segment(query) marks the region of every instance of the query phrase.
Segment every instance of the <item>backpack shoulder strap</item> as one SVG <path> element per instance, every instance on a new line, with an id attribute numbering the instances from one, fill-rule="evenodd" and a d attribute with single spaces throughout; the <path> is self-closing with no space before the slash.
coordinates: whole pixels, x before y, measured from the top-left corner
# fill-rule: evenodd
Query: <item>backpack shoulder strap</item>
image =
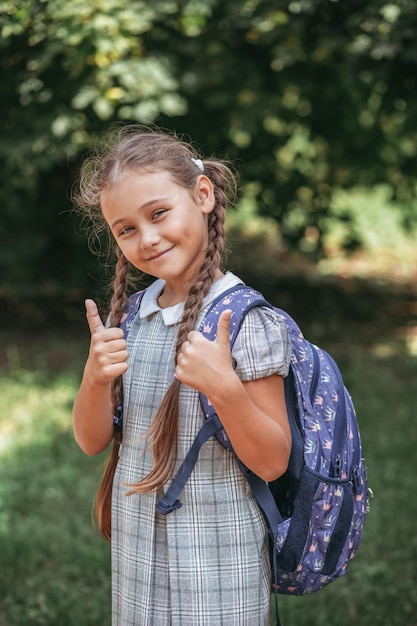
<path id="1" fill-rule="evenodd" d="M 232 450 L 231 444 L 216 413 L 214 408 L 204 394 L 200 393 L 200 400 L 206 419 L 187 455 L 172 481 L 165 495 L 157 501 L 156 510 L 161 513 L 167 514 L 180 507 L 181 503 L 178 498 L 181 493 L 193 470 L 201 447 L 211 436 L 215 435 L 221 444 L 228 450 Z M 245 285 L 239 284 L 222 293 L 219 297 L 214 300 L 199 327 L 200 332 L 211 341 L 215 339 L 217 332 L 218 319 L 224 310 L 232 310 L 230 330 L 230 345 L 232 349 L 246 314 L 254 307 L 263 306 L 273 308 L 260 293 Z M 269 500 L 267 487 L 265 483 L 241 464 L 242 469 L 250 482 L 252 488 L 264 495 L 265 499 Z"/>
<path id="2" fill-rule="evenodd" d="M 133 321 L 137 314 L 139 309 L 142 298 L 146 290 L 144 289 L 133 294 L 129 297 L 126 311 L 123 315 L 119 324 L 119 327 L 123 330 L 125 338 L 126 339 Z"/>
<path id="3" fill-rule="evenodd" d="M 263 306 L 273 308 L 271 304 L 267 302 L 261 294 L 255 290 L 243 284 L 238 284 L 229 289 L 216 298 L 199 326 L 199 330 L 206 339 L 213 341 L 216 337 L 218 320 L 222 312 L 226 310 L 232 310 L 232 315 L 230 325 L 230 349 L 232 349 L 246 315 L 252 308 Z M 209 402 L 205 395 L 200 392 L 200 400 L 206 419 L 215 414 L 214 408 Z M 231 449 L 230 443 L 220 441 L 226 448 Z"/>
<path id="4" fill-rule="evenodd" d="M 139 309 L 141 300 L 146 290 L 141 290 L 131 295 L 128 300 L 126 311 L 123 315 L 119 324 L 119 326 L 123 331 L 125 340 L 126 340 L 133 321 Z M 122 397 L 121 402 L 117 408 L 113 417 L 113 425 L 115 429 L 121 433 L 123 424 L 123 410 Z"/>

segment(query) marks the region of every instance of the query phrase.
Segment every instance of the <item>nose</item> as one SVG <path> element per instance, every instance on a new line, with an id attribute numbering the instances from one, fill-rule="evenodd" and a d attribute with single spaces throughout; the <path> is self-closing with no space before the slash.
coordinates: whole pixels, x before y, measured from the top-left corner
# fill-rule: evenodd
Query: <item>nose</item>
<path id="1" fill-rule="evenodd" d="M 154 248 L 159 244 L 160 240 L 160 236 L 158 230 L 155 225 L 149 225 L 142 229 L 141 236 L 141 247 L 145 249 Z"/>

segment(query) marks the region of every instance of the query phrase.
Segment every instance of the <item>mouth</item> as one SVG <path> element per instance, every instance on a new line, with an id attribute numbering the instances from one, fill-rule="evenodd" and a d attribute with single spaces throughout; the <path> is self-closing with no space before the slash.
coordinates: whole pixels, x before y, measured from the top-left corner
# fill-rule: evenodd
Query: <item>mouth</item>
<path id="1" fill-rule="evenodd" d="M 152 261 L 157 260 L 163 257 L 173 249 L 173 245 L 172 247 L 154 254 L 154 255 L 151 256 L 147 258 L 147 261 Z"/>

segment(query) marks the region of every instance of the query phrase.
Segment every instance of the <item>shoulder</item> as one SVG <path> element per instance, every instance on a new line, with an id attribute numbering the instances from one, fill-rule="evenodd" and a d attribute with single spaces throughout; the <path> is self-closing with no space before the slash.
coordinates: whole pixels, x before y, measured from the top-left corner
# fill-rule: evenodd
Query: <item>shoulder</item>
<path id="1" fill-rule="evenodd" d="M 244 319 L 233 349 L 232 355 L 236 362 L 236 371 L 243 381 L 270 375 L 275 373 L 283 376 L 287 376 L 291 357 L 291 343 L 284 319 L 278 312 L 271 308 L 262 306 L 251 309 L 246 315 Z"/>
<path id="2" fill-rule="evenodd" d="M 221 278 L 213 283 L 210 288 L 208 295 L 204 298 L 203 307 L 207 307 L 215 300 L 235 287 L 242 286 L 244 285 L 243 281 L 237 276 L 231 272 L 226 272 Z"/>
<path id="3" fill-rule="evenodd" d="M 257 306 L 248 311 L 243 321 L 238 337 L 236 341 L 246 340 L 257 344 L 265 340 L 269 344 L 274 343 L 285 344 L 290 343 L 288 332 L 284 318 L 273 308 L 265 306 Z"/>

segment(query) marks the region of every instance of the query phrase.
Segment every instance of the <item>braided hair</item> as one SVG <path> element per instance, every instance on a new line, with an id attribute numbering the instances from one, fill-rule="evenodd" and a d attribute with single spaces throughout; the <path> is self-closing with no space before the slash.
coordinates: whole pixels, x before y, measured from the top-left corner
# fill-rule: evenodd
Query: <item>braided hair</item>
<path id="1" fill-rule="evenodd" d="M 235 178 L 229 166 L 219 160 L 211 159 L 202 161 L 193 146 L 173 134 L 156 129 L 130 126 L 116 133 L 115 141 L 105 142 L 104 148 L 85 161 L 82 167 L 79 188 L 75 196 L 75 203 L 92 224 L 96 235 L 109 230 L 101 212 L 100 203 L 101 194 L 117 184 L 124 173 L 139 171 L 168 171 L 176 182 L 193 194 L 198 177 L 202 169 L 213 185 L 215 201 L 213 211 L 208 214 L 208 242 L 204 259 L 184 304 L 184 313 L 178 324 L 175 357 L 176 362 L 179 351 L 189 332 L 194 329 L 203 300 L 208 293 L 222 262 L 225 241 L 224 224 L 226 206 L 231 202 L 236 188 Z M 159 491 L 172 475 L 177 460 L 178 416 L 180 382 L 174 378 L 164 397 L 148 433 L 154 464 L 150 473 L 137 483 L 130 485 L 130 493 Z M 112 452 L 96 496 L 95 505 L 96 514 L 101 532 L 106 539 L 111 539 L 111 494 L 114 474 L 117 464 L 121 435 L 115 430 Z M 126 310 L 129 288 L 132 282 L 133 268 L 115 243 L 116 262 L 109 320 L 111 326 L 117 326 Z M 121 377 L 113 380 L 111 394 L 114 412 L 120 403 L 122 391 Z"/>

